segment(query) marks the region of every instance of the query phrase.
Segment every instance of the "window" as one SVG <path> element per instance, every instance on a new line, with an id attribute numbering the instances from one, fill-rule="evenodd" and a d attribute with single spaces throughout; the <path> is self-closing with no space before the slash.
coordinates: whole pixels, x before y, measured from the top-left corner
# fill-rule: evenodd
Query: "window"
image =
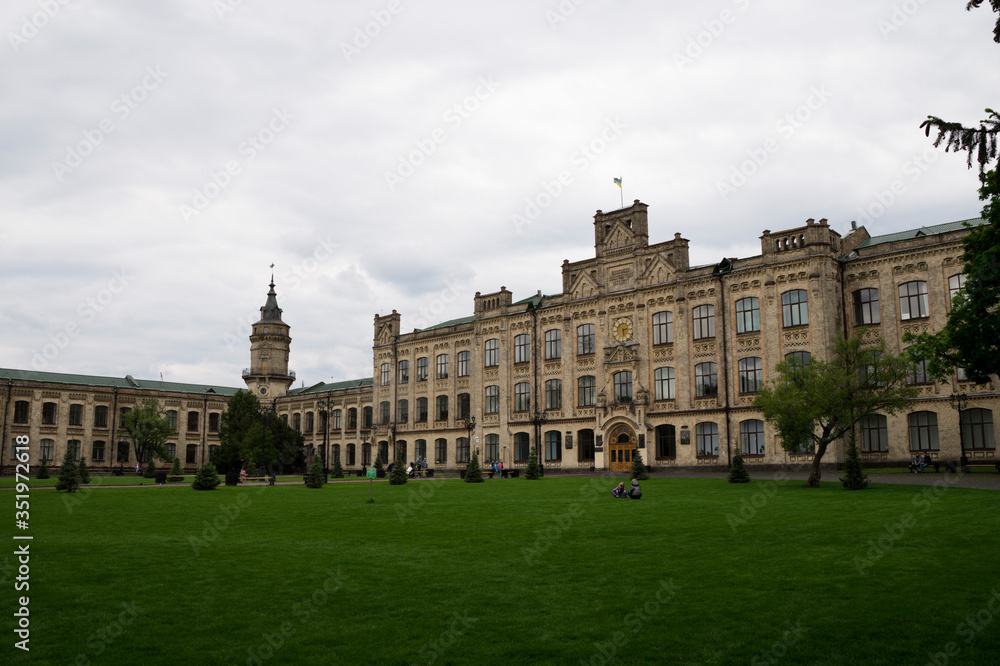
<path id="1" fill-rule="evenodd" d="M 397 422 L 400 423 L 404 423 L 404 424 L 408 422 L 408 400 L 404 399 L 400 399 L 397 404 Z"/>
<path id="2" fill-rule="evenodd" d="M 197 450 L 198 448 L 196 444 L 189 444 L 186 448 L 186 464 L 197 464 Z"/>
<path id="3" fill-rule="evenodd" d="M 545 360 L 561 359 L 561 330 L 557 329 L 553 329 L 545 332 Z"/>
<path id="4" fill-rule="evenodd" d="M 738 368 L 740 393 L 754 393 L 763 387 L 763 372 L 762 359 L 758 357 L 749 357 L 738 361 Z"/>
<path id="5" fill-rule="evenodd" d="M 696 452 L 698 457 L 709 456 L 718 456 L 718 425 L 713 422 L 704 422 L 696 424 Z"/>
<path id="6" fill-rule="evenodd" d="M 801 351 L 797 351 L 786 354 L 785 361 L 789 366 L 808 366 L 811 356 L 810 352 Z"/>
<path id="7" fill-rule="evenodd" d="M 562 408 L 562 381 L 559 379 L 547 380 L 545 384 L 545 410 L 558 410 Z"/>
<path id="8" fill-rule="evenodd" d="M 668 311 L 662 311 L 654 314 L 652 318 L 653 345 L 660 345 L 673 343 L 673 327 L 672 312 Z"/>
<path id="9" fill-rule="evenodd" d="M 936 412 L 923 412 L 915 412 L 908 415 L 909 443 L 910 451 L 939 451 L 937 420 Z"/>
<path id="10" fill-rule="evenodd" d="M 861 451 L 868 452 L 888 452 L 887 419 L 884 415 L 876 414 L 864 418 L 860 421 L 861 439 Z"/>
<path id="11" fill-rule="evenodd" d="M 363 442 L 361 449 L 362 463 L 364 466 L 368 466 L 372 465 L 372 455 L 373 443 Z M 356 450 L 354 444 L 349 444 L 348 449 L 348 454 L 349 458 L 348 463 L 353 465 L 355 461 Z"/>
<path id="12" fill-rule="evenodd" d="M 129 443 L 125 441 L 119 441 L 117 445 L 117 453 L 116 460 L 120 463 L 129 463 L 130 453 Z M 193 448 L 196 456 L 197 452 L 197 445 L 190 445 L 189 450 Z"/>
<path id="13" fill-rule="evenodd" d="M 312 433 L 314 429 L 314 412 L 307 412 L 305 415 L 305 428 L 304 432 L 308 433 Z"/>
<path id="14" fill-rule="evenodd" d="M 196 411 L 189 411 L 187 417 L 187 430 L 190 432 L 197 432 L 199 429 L 199 413 Z"/>
<path id="15" fill-rule="evenodd" d="M 961 411 L 961 425 L 965 448 L 976 450 L 995 450 L 994 434 L 992 412 L 986 409 L 973 408 Z"/>
<path id="16" fill-rule="evenodd" d="M 283 424 L 286 425 L 288 424 L 288 415 L 287 413 L 284 413 L 280 414 L 280 419 Z"/>
<path id="17" fill-rule="evenodd" d="M 363 428 L 370 428 L 373 424 L 373 406 L 365 406 L 363 409 Z M 357 419 L 356 421 L 356 411 L 352 420 L 356 428 Z M 351 411 L 355 411 L 353 408 Z"/>
<path id="18" fill-rule="evenodd" d="M 440 421 L 444 421 L 448 419 L 448 396 L 444 395 L 440 395 L 436 397 L 436 420 Z"/>
<path id="19" fill-rule="evenodd" d="M 15 423 L 26 424 L 29 420 L 29 401 L 16 401 L 15 406 L 13 422 Z M 106 408 L 105 406 L 105 420 L 106 418 Z"/>
<path id="20" fill-rule="evenodd" d="M 342 409 L 336 409 L 332 411 L 332 430 L 342 430 Z"/>
<path id="21" fill-rule="evenodd" d="M 352 407 L 348 409 L 348 417 L 347 428 L 350 430 L 355 430 L 357 427 L 357 409 Z"/>
<path id="22" fill-rule="evenodd" d="M 756 332 L 760 331 L 760 318 L 759 299 L 756 297 L 748 297 L 736 301 L 735 305 L 737 333 L 741 333 Z"/>
<path id="23" fill-rule="evenodd" d="M 763 421 L 755 419 L 751 419 L 740 422 L 740 438 L 742 455 L 747 456 L 763 456 L 765 451 L 764 429 L 764 425 Z"/>
<path id="24" fill-rule="evenodd" d="M 525 412 L 530 410 L 530 384 L 526 382 L 516 383 L 514 387 L 514 406 L 513 408 L 515 412 Z"/>
<path id="25" fill-rule="evenodd" d="M 484 346 L 484 367 L 495 367 L 499 365 L 499 339 L 490 339 L 485 341 Z"/>
<path id="26" fill-rule="evenodd" d="M 416 382 L 422 382 L 427 381 L 428 377 L 428 360 L 425 356 L 417 359 Z"/>
<path id="27" fill-rule="evenodd" d="M 426 422 L 428 419 L 428 398 L 422 397 L 417 399 L 416 404 L 415 422 Z"/>
<path id="28" fill-rule="evenodd" d="M 39 460 L 54 461 L 54 440 L 47 438 L 40 439 Z"/>
<path id="29" fill-rule="evenodd" d="M 378 455 L 380 459 L 383 463 L 394 462 L 388 458 L 389 450 L 389 446 L 388 441 L 379 441 L 378 444 Z"/>
<path id="30" fill-rule="evenodd" d="M 485 399 L 484 406 L 484 414 L 499 414 L 499 386 L 494 385 L 485 387 L 484 392 Z"/>
<path id="31" fill-rule="evenodd" d="M 808 324 L 808 296 L 806 290 L 791 290 L 781 294 L 782 304 L 783 327 L 803 326 Z"/>
<path id="32" fill-rule="evenodd" d="M 577 449 L 579 462 L 592 461 L 595 459 L 594 452 L 595 432 L 591 429 L 584 429 L 577 432 Z"/>
<path id="33" fill-rule="evenodd" d="M 301 432 L 301 413 L 295 413 L 292 417 L 292 428 L 296 431 Z"/>
<path id="34" fill-rule="evenodd" d="M 703 305 L 693 308 L 692 313 L 693 339 L 715 338 L 715 326 L 714 305 Z"/>
<path id="35" fill-rule="evenodd" d="M 854 314 L 855 325 L 880 324 L 879 294 L 878 289 L 867 288 L 858 290 L 853 293 Z"/>
<path id="36" fill-rule="evenodd" d="M 657 458 L 676 458 L 676 450 L 675 427 L 672 425 L 660 425 L 655 428 L 655 435 L 656 449 L 655 453 Z"/>
<path id="37" fill-rule="evenodd" d="M 466 437 L 459 437 L 456 441 L 456 464 L 467 464 L 470 459 L 470 448 L 469 439 Z"/>
<path id="38" fill-rule="evenodd" d="M 434 460 L 435 464 L 446 464 L 447 460 L 447 441 L 443 438 L 439 438 L 435 440 L 435 458 Z"/>
<path id="39" fill-rule="evenodd" d="M 388 386 L 390 383 L 390 363 L 382 363 L 380 367 L 380 382 L 381 386 Z"/>
<path id="40" fill-rule="evenodd" d="M 98 440 L 92 443 L 91 462 L 104 462 L 105 458 L 105 442 Z"/>
<path id="41" fill-rule="evenodd" d="M 108 428 L 108 407 L 104 405 L 96 405 L 94 412 L 94 428 Z"/>
<path id="42" fill-rule="evenodd" d="M 177 431 L 178 413 L 176 410 L 167 410 L 166 414 L 171 430 L 175 432 Z"/>
<path id="43" fill-rule="evenodd" d="M 448 354 L 441 354 L 436 357 L 436 378 L 440 380 L 448 378 L 448 363 L 449 359 Z"/>
<path id="44" fill-rule="evenodd" d="M 466 351 L 462 351 L 458 353 L 458 377 L 465 377 L 469 376 L 469 368 L 470 352 Z"/>
<path id="45" fill-rule="evenodd" d="M 530 337 L 526 334 L 521 334 L 514 337 L 514 363 L 528 363 L 530 360 Z"/>
<path id="46" fill-rule="evenodd" d="M 717 367 L 715 363 L 709 362 L 699 364 L 695 366 L 695 379 L 696 397 L 700 398 L 714 396 L 718 394 L 717 375 Z"/>
<path id="47" fill-rule="evenodd" d="M 593 376 L 582 376 L 578 378 L 578 406 L 581 407 L 595 406 L 596 402 L 596 378 Z"/>
<path id="48" fill-rule="evenodd" d="M 499 446 L 499 434 L 488 434 L 485 436 L 484 455 L 484 459 L 488 461 L 500 459 Z"/>
<path id="49" fill-rule="evenodd" d="M 83 426 L 83 404 L 71 404 L 69 410 L 69 426 Z"/>
<path id="50" fill-rule="evenodd" d="M 56 425 L 56 415 L 57 405 L 53 402 L 44 402 L 42 409 L 42 425 Z"/>
<path id="51" fill-rule="evenodd" d="M 167 456 L 166 461 L 172 461 L 176 456 L 176 443 L 167 443 L 166 446 Z"/>
<path id="52" fill-rule="evenodd" d="M 584 324 L 577 327 L 577 355 L 595 354 L 596 344 L 595 328 L 594 324 Z"/>
<path id="53" fill-rule="evenodd" d="M 616 403 L 626 403 L 632 401 L 632 373 L 629 371 L 622 371 L 613 374 L 614 395 Z"/>
<path id="54" fill-rule="evenodd" d="M 457 396 L 457 418 L 463 420 L 468 420 L 471 416 L 471 396 L 467 393 L 462 393 Z"/>
<path id="55" fill-rule="evenodd" d="M 220 413 L 209 413 L 209 432 L 218 432 L 219 428 Z"/>
<path id="56" fill-rule="evenodd" d="M 427 451 L 426 440 L 422 439 L 416 439 L 415 442 L 415 448 L 414 452 L 415 460 L 422 458 L 426 460 L 427 456 Z"/>
<path id="57" fill-rule="evenodd" d="M 529 459 L 530 439 L 529 434 L 524 432 L 514 434 L 514 463 L 524 463 Z"/>
<path id="58" fill-rule="evenodd" d="M 404 463 L 408 461 L 407 450 L 407 442 L 404 440 L 397 440 L 395 443 L 395 453 L 394 460 L 398 460 L 402 459 Z"/>
<path id="59" fill-rule="evenodd" d="M 558 431 L 547 431 L 545 434 L 545 458 L 546 462 L 553 462 L 561 460 L 561 433 Z"/>
<path id="60" fill-rule="evenodd" d="M 332 461 L 335 463 L 341 461 L 341 444 L 333 444 L 331 448 L 332 448 Z"/>
<path id="61" fill-rule="evenodd" d="M 907 384 L 913 385 L 932 383 L 927 371 L 928 361 L 923 360 L 913 363 L 913 364 L 908 371 L 907 376 Z"/>
<path id="62" fill-rule="evenodd" d="M 966 274 L 957 274 L 949 277 L 949 303 L 952 302 L 957 294 L 964 289 L 966 282 Z"/>
<path id="63" fill-rule="evenodd" d="M 387 401 L 381 401 L 380 404 L 380 424 L 385 425 L 389 423 L 390 419 L 390 403 Z"/>
<path id="64" fill-rule="evenodd" d="M 356 461 L 356 445 L 353 443 L 348 443 L 346 450 L 346 463 L 349 467 L 355 465 Z"/>
<path id="65" fill-rule="evenodd" d="M 900 316 L 902 321 L 913 319 L 929 317 L 929 310 L 927 286 L 926 282 L 922 281 L 912 281 L 900 285 L 898 289 L 900 306 Z"/>
<path id="66" fill-rule="evenodd" d="M 956 367 L 956 380 L 961 382 L 964 381 L 968 381 L 968 377 L 967 370 L 961 367 Z"/>
<path id="67" fill-rule="evenodd" d="M 409 380 L 409 360 L 400 360 L 397 365 L 397 380 L 398 384 L 407 384 Z"/>
<path id="68" fill-rule="evenodd" d="M 654 380 L 655 400 L 670 400 L 675 399 L 675 375 L 674 368 L 670 367 L 657 368 L 654 372 Z"/>

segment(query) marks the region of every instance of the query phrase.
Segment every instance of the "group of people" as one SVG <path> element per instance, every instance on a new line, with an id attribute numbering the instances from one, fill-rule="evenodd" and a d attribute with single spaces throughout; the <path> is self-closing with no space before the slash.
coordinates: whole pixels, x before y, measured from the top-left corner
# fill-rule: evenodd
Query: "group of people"
<path id="1" fill-rule="evenodd" d="M 642 493 L 638 479 L 633 478 L 631 481 L 631 488 L 626 491 L 624 482 L 620 482 L 612 491 L 613 498 L 627 498 L 637 500 L 641 498 Z"/>
<path id="2" fill-rule="evenodd" d="M 416 462 L 410 462 L 407 467 L 406 470 L 408 477 L 412 478 L 420 476 L 422 471 L 427 470 L 427 462 L 425 456 L 419 456 Z"/>
<path id="3" fill-rule="evenodd" d="M 918 473 L 923 471 L 928 466 L 932 464 L 932 460 L 929 453 L 925 452 L 922 457 L 918 453 L 914 458 L 909 467 L 909 471 Z"/>
<path id="4" fill-rule="evenodd" d="M 501 478 L 508 478 L 508 474 L 506 469 L 501 461 L 495 460 L 490 460 L 490 466 L 492 470 L 495 474 L 499 474 Z"/>

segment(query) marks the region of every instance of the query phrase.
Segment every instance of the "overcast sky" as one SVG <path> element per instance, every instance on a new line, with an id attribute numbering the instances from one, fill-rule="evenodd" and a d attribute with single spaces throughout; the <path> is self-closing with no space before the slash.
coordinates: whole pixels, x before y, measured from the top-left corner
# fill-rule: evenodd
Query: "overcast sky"
<path id="1" fill-rule="evenodd" d="M 471 314 L 473 294 L 508 287 L 516 298 L 561 291 L 560 264 L 593 256 L 593 212 L 621 207 L 615 176 L 623 177 L 623 200 L 648 203 L 650 242 L 687 237 L 693 265 L 760 254 L 759 235 L 824 217 L 844 235 L 856 219 L 873 235 L 978 216 L 977 180 L 962 156 L 935 150 L 918 126 L 928 113 L 974 125 L 1000 100 L 1000 47 L 991 42 L 993 12 L 964 10 L 965 0 L 843 0 L 837 3 L 782 0 L 716 0 L 676 3 L 630 0 L 466 1 L 6 0 L 0 8 L 5 43 L 0 48 L 0 367 L 242 386 L 241 369 L 249 365 L 248 321 L 257 320 L 274 264 L 276 292 L 293 337 L 290 366 L 304 384 L 371 376 L 372 315 L 399 310 L 404 331 Z"/>

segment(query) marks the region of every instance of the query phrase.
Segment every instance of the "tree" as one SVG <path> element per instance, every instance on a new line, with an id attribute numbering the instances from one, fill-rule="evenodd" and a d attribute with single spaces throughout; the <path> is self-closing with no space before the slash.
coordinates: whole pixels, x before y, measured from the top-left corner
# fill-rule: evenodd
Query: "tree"
<path id="1" fill-rule="evenodd" d="M 998 161 L 997 136 L 1000 131 L 1000 115 L 987 107 L 987 117 L 976 127 L 968 127 L 930 115 L 921 125 L 928 137 L 933 129 L 937 134 L 933 146 L 944 144 L 946 152 L 966 151 L 969 169 L 976 161 L 981 185 L 979 191 L 980 199 L 986 202 L 981 214 L 984 224 L 971 228 L 970 233 L 963 239 L 965 287 L 954 299 L 945 326 L 938 333 L 906 334 L 903 342 L 914 343 L 906 350 L 911 359 L 928 361 L 927 373 L 939 379 L 948 377 L 954 368 L 963 368 L 971 379 L 979 383 L 988 383 L 991 374 L 1000 374 L 1000 290 L 1000 171 Z M 967 11 L 982 6 L 985 0 L 971 0 L 966 7 Z M 1000 17 L 993 30 L 994 41 L 1000 43 Z M 994 12 L 1000 12 L 1000 0 L 990 0 L 989 5 Z"/>
<path id="2" fill-rule="evenodd" d="M 470 461 L 467 465 L 466 472 L 464 480 L 468 483 L 479 483 L 484 482 L 483 474 L 477 452 L 473 451 L 472 457 Z"/>
<path id="3" fill-rule="evenodd" d="M 324 481 L 322 464 L 319 456 L 315 456 L 312 465 L 310 466 L 305 479 L 305 485 L 310 488 L 318 488 L 322 487 Z"/>
<path id="4" fill-rule="evenodd" d="M 41 466 L 36 474 L 36 479 L 46 479 L 50 478 L 47 459 L 43 459 Z"/>
<path id="5" fill-rule="evenodd" d="M 156 467 L 155 460 L 151 459 L 143 469 L 143 478 L 155 478 L 156 474 Z"/>
<path id="6" fill-rule="evenodd" d="M 68 492 L 74 492 L 79 488 L 80 482 L 80 478 L 79 469 L 75 460 L 70 451 L 67 451 L 59 471 L 56 487 L 56 491 L 65 490 Z"/>
<path id="7" fill-rule="evenodd" d="M 784 361 L 775 366 L 779 376 L 758 392 L 754 404 L 777 431 L 784 449 L 796 453 L 805 444 L 816 447 L 807 486 L 817 487 L 821 478 L 820 463 L 830 444 L 844 436 L 862 419 L 876 413 L 892 414 L 904 408 L 917 393 L 916 389 L 906 386 L 906 378 L 913 365 L 906 357 L 894 355 L 887 351 L 884 339 L 879 338 L 877 345 L 866 346 L 862 344 L 865 329 L 858 329 L 850 339 L 839 337 L 829 352 L 830 361 L 823 361 L 813 357 L 808 362 Z"/>
<path id="8" fill-rule="evenodd" d="M 377 475 L 380 478 L 384 476 L 384 464 L 381 458 L 380 453 L 377 453 L 376 458 L 373 465 L 375 467 Z"/>
<path id="9" fill-rule="evenodd" d="M 175 483 L 183 481 L 183 471 L 180 463 L 179 458 L 175 457 L 167 481 L 171 483 Z"/>
<path id="10" fill-rule="evenodd" d="M 91 481 L 91 476 L 89 472 L 86 462 L 86 457 L 81 457 L 79 464 L 79 472 L 81 484 L 89 484 Z"/>
<path id="11" fill-rule="evenodd" d="M 343 468 L 338 457 L 334 463 L 332 470 L 332 478 L 343 478 L 344 476 Z"/>
<path id="12" fill-rule="evenodd" d="M 633 453 L 632 472 L 632 478 L 637 479 L 641 481 L 649 479 L 643 459 L 639 450 L 635 449 Z"/>
<path id="13" fill-rule="evenodd" d="M 731 483 L 749 483 L 751 479 L 745 467 L 742 455 L 741 450 L 737 450 L 732 460 L 732 464 L 729 471 L 728 480 Z"/>
<path id="14" fill-rule="evenodd" d="M 166 414 L 160 408 L 156 399 L 148 398 L 139 406 L 124 415 L 122 429 L 130 441 L 137 461 L 152 461 L 154 455 L 163 459 L 167 459 L 166 440 L 175 434 L 175 430 Z"/>
<path id="15" fill-rule="evenodd" d="M 839 479 L 846 490 L 855 490 L 866 489 L 869 482 L 867 476 L 863 471 L 861 458 L 853 435 L 849 435 L 849 441 L 845 465 L 845 475 Z"/>
<path id="16" fill-rule="evenodd" d="M 389 477 L 389 481 L 390 485 L 402 485 L 407 483 L 406 462 L 402 456 L 402 452 L 401 450 L 397 452 L 397 457 L 396 459 Z"/>
<path id="17" fill-rule="evenodd" d="M 246 390 L 240 390 L 229 399 L 226 411 L 221 415 L 219 433 L 220 444 L 213 452 L 211 460 L 220 472 L 239 472 L 241 468 L 256 470 L 263 467 L 275 474 L 285 471 L 303 472 L 307 469 L 304 448 L 304 437 L 281 420 L 273 410 L 262 406 L 256 395 Z"/>
<path id="18" fill-rule="evenodd" d="M 211 462 L 207 462 L 203 466 L 199 468 L 192 486 L 196 490 L 214 490 L 220 484 L 220 480 L 214 466 Z"/>
<path id="19" fill-rule="evenodd" d="M 541 478 L 541 469 L 538 460 L 537 446 L 531 449 L 529 456 L 529 460 L 526 469 L 525 478 L 533 480 Z"/>

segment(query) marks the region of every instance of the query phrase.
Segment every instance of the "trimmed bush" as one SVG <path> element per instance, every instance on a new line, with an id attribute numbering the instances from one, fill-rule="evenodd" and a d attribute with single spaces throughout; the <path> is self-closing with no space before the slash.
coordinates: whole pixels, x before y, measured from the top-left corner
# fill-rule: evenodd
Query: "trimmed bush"
<path id="1" fill-rule="evenodd" d="M 390 485 L 402 485 L 406 484 L 408 479 L 406 471 L 407 464 L 403 458 L 397 457 L 392 470 L 389 476 L 389 481 Z"/>
<path id="2" fill-rule="evenodd" d="M 845 464 L 845 475 L 839 479 L 846 490 L 857 490 L 866 489 L 869 483 L 867 475 L 863 472 L 862 463 L 856 444 L 852 441 L 848 446 Z"/>
<path id="3" fill-rule="evenodd" d="M 175 457 L 170 471 L 170 475 L 167 479 L 167 483 L 178 483 L 183 481 L 183 471 L 180 463 L 179 458 Z"/>
<path id="4" fill-rule="evenodd" d="M 147 478 L 154 479 L 156 475 L 156 468 L 155 461 L 151 460 L 144 466 L 142 477 Z"/>
<path id="5" fill-rule="evenodd" d="M 86 462 L 86 457 L 81 457 L 78 467 L 81 484 L 89 484 L 91 481 L 91 476 L 87 467 Z"/>
<path id="6" fill-rule="evenodd" d="M 532 448 L 529 454 L 529 459 L 525 474 L 525 478 L 533 480 L 541 478 L 541 469 L 539 465 L 537 451 L 537 446 Z"/>
<path id="7" fill-rule="evenodd" d="M 71 455 L 69 451 L 67 451 L 59 471 L 56 487 L 56 491 L 65 490 L 68 492 L 75 492 L 79 487 L 80 483 L 79 468 L 75 460 Z"/>
<path id="8" fill-rule="evenodd" d="M 315 455 L 314 460 L 305 477 L 305 485 L 310 488 L 318 488 L 322 487 L 324 481 L 322 464 L 319 457 Z"/>
<path id="9" fill-rule="evenodd" d="M 343 478 L 344 476 L 343 468 L 339 459 L 339 457 L 334 463 L 332 470 L 332 478 Z"/>
<path id="10" fill-rule="evenodd" d="M 642 456 L 639 450 L 635 449 L 633 453 L 633 459 L 631 477 L 640 481 L 648 480 L 649 476 L 646 470 L 646 467 L 643 461 Z"/>
<path id="11" fill-rule="evenodd" d="M 213 490 L 221 483 L 215 467 L 211 462 L 207 462 L 198 471 L 192 486 L 195 490 Z"/>
<path id="12" fill-rule="evenodd" d="M 464 480 L 468 483 L 479 483 L 484 481 L 481 465 L 480 465 L 477 452 L 473 452 L 472 457 L 466 468 L 466 474 Z"/>
<path id="13" fill-rule="evenodd" d="M 47 460 L 43 460 L 41 466 L 38 470 L 36 474 L 36 479 L 46 479 L 50 478 L 50 475 Z"/>
<path id="14" fill-rule="evenodd" d="M 749 474 L 745 468 L 742 456 L 741 451 L 737 450 L 733 458 L 731 467 L 729 471 L 728 480 L 731 483 L 747 483 L 751 481 Z"/>

